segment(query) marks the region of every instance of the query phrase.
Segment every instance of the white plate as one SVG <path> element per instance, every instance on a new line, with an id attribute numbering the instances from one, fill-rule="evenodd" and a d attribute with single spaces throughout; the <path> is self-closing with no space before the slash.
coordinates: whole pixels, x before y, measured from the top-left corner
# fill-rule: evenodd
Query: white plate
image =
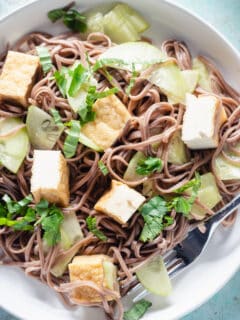
<path id="1" fill-rule="evenodd" d="M 154 302 L 153 308 L 145 315 L 144 320 L 169 320 L 178 319 L 199 306 L 220 289 L 232 276 L 240 266 L 240 218 L 235 225 L 230 229 L 219 228 L 210 244 L 207 251 L 189 270 L 173 281 L 174 292 L 172 296 L 166 300 L 159 298 L 152 298 Z M 157 44 L 168 38 L 177 38 L 185 41 L 194 54 L 204 54 L 213 59 L 223 72 L 226 79 L 237 88 L 240 88 L 240 57 L 236 50 L 215 30 L 198 18 L 186 11 L 174 5 L 164 1 L 150 0 L 129 0 L 128 2 L 140 10 L 152 25 L 151 34 Z M 26 277 L 21 271 L 13 268 L 1 267 L 0 276 L 0 300 L 1 306 L 18 316 L 26 320 L 40 320 L 44 319 L 59 320 L 75 320 L 104 319 L 96 309 L 89 309 L 79 308 L 74 311 L 66 310 L 52 291 L 48 288 L 34 280 Z M 40 30 L 53 33 L 60 32 L 61 26 L 57 24 L 53 27 L 46 17 L 46 13 L 51 9 L 66 4 L 66 0 L 42 0 L 34 3 L 14 13 L 0 22 L 0 51 L 8 41 L 13 42 L 22 35 L 31 31 Z M 103 1 L 95 0 L 76 1 L 82 4 L 80 8 L 84 9 Z"/>

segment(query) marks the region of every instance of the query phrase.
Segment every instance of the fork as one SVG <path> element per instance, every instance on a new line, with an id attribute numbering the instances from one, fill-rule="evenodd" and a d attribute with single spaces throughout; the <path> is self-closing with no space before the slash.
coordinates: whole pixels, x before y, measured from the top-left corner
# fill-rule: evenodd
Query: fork
<path id="1" fill-rule="evenodd" d="M 240 205 L 240 193 L 230 202 L 225 206 L 218 211 L 210 218 L 205 222 L 205 233 L 201 232 L 195 224 L 194 228 L 190 229 L 183 241 L 168 252 L 163 256 L 164 262 L 169 274 L 170 278 L 174 278 L 177 275 L 191 266 L 193 262 L 195 262 L 205 250 L 209 242 L 218 226 Z M 148 294 L 141 284 L 137 284 L 129 293 L 134 303 L 138 301 Z"/>

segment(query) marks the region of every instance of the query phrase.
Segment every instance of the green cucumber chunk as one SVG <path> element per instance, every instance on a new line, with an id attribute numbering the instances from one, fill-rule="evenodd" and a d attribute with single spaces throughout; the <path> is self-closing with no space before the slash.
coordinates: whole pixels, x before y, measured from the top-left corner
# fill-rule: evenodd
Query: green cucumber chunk
<path id="1" fill-rule="evenodd" d="M 222 198 L 219 192 L 214 175 L 210 172 L 205 174 L 201 175 L 201 186 L 198 192 L 198 197 L 199 201 L 210 209 L 214 208 L 221 200 Z M 193 204 L 191 212 L 195 216 L 200 220 L 205 218 L 207 211 L 202 208 L 199 206 L 195 204 Z M 189 190 L 189 194 L 191 193 Z"/>
<path id="2" fill-rule="evenodd" d="M 187 92 L 191 93 L 194 92 L 195 89 L 198 83 L 199 79 L 199 74 L 198 70 L 183 70 L 181 73 L 185 80 L 187 88 Z"/>
<path id="3" fill-rule="evenodd" d="M 168 154 L 168 162 L 173 164 L 178 165 L 184 164 L 188 162 L 189 158 L 188 156 L 186 147 L 183 141 L 182 142 L 180 131 L 177 131 L 173 136 L 170 141 L 169 145 Z"/>
<path id="4" fill-rule="evenodd" d="M 145 155 L 141 152 L 139 151 L 134 154 L 134 155 L 131 159 L 125 172 L 123 178 L 124 180 L 131 181 L 139 180 L 143 178 L 143 176 L 136 173 L 136 169 L 139 161 L 142 160 L 146 159 Z"/>
<path id="5" fill-rule="evenodd" d="M 61 235 L 60 247 L 64 250 L 68 250 L 70 248 L 76 243 L 84 238 L 81 228 L 76 215 L 74 211 L 70 213 L 65 215 L 64 218 L 63 222 L 60 229 Z M 67 266 L 78 251 L 78 248 L 77 248 L 64 256 L 57 259 L 54 265 L 51 269 L 51 273 L 56 277 L 58 277 L 62 276 L 65 271 L 67 267 Z"/>
<path id="6" fill-rule="evenodd" d="M 56 143 L 62 133 L 64 129 L 64 125 L 56 125 L 52 116 L 51 117 L 48 113 L 37 107 L 32 105 L 28 109 L 27 117 L 26 122 L 27 129 L 30 140 L 34 148 L 39 149 L 52 149 Z"/>
<path id="7" fill-rule="evenodd" d="M 215 160 L 215 165 L 216 173 L 219 178 L 220 179 L 224 181 L 229 180 L 240 180 L 240 157 L 238 158 L 239 164 L 236 163 L 236 164 L 232 162 L 225 158 L 220 154 Z M 233 157 L 236 158 L 236 156 Z"/>
<path id="8" fill-rule="evenodd" d="M 28 136 L 25 126 L 16 133 L 6 137 L 0 138 L 0 163 L 10 171 L 16 174 L 18 170 L 26 156 L 29 150 L 30 145 Z M 0 135 L 4 135 L 13 130 L 17 127 L 23 124 L 22 120 L 18 118 L 6 118 L 0 122 Z"/>
<path id="9" fill-rule="evenodd" d="M 151 259 L 145 264 L 136 271 L 137 278 L 144 287 L 146 289 L 150 292 L 157 295 L 166 296 L 170 295 L 172 291 L 172 287 L 170 279 L 167 271 L 162 257 L 160 256 L 156 256 Z"/>
<path id="10" fill-rule="evenodd" d="M 167 60 L 166 56 L 161 50 L 154 46 L 146 42 L 141 41 L 137 42 L 129 42 L 120 44 L 112 47 L 107 50 L 99 56 L 98 61 L 104 61 L 106 66 L 114 68 L 122 69 L 132 71 L 134 65 L 136 71 L 141 71 L 145 69 L 154 64 Z"/>
<path id="11" fill-rule="evenodd" d="M 211 85 L 210 76 L 209 72 L 207 68 L 203 62 L 197 58 L 194 58 L 193 61 L 193 70 L 197 70 L 199 74 L 199 78 L 198 83 L 200 87 L 209 92 L 212 92 Z"/>
<path id="12" fill-rule="evenodd" d="M 117 277 L 117 273 L 116 266 L 110 261 L 105 260 L 104 262 L 103 260 L 104 278 L 106 285 L 106 287 L 112 290 L 116 289 L 115 288 L 116 281 Z"/>

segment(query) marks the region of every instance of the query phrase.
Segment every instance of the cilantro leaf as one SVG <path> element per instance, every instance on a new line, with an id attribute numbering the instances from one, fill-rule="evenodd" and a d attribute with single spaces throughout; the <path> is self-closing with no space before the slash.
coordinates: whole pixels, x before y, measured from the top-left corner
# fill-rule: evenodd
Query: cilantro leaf
<path id="1" fill-rule="evenodd" d="M 141 300 L 134 304 L 129 310 L 124 312 L 124 317 L 123 315 L 124 320 L 139 320 L 146 312 L 152 305 L 152 303 L 144 299 L 141 299 Z"/>
<path id="2" fill-rule="evenodd" d="M 32 196 L 30 195 L 19 201 L 15 201 L 11 199 L 7 194 L 2 197 L 2 202 L 0 202 L 0 226 L 6 226 L 14 229 L 20 231 L 33 231 L 36 225 L 41 225 L 43 231 L 43 237 L 46 241 L 49 246 L 52 246 L 56 244 L 61 240 L 61 236 L 60 227 L 64 217 L 62 211 L 54 205 L 49 205 L 48 201 L 43 199 L 34 207 L 30 207 L 28 206 L 33 200 Z"/>
<path id="3" fill-rule="evenodd" d="M 98 166 L 101 171 L 105 177 L 109 172 L 109 171 L 106 165 L 104 164 L 102 160 L 99 160 L 98 162 Z"/>
<path id="4" fill-rule="evenodd" d="M 68 134 L 65 140 L 63 148 L 64 154 L 66 158 L 70 158 L 74 156 L 76 152 L 78 144 L 80 131 L 80 125 L 79 121 L 75 120 L 71 120 L 70 123 L 70 130 L 69 128 Z"/>
<path id="5" fill-rule="evenodd" d="M 81 14 L 81 13 L 74 9 L 71 9 L 72 5 L 72 3 L 66 7 L 54 9 L 48 12 L 48 18 L 54 23 L 59 20 L 63 18 L 63 23 L 71 30 L 77 32 L 85 32 L 87 28 L 86 19 L 86 17 Z"/>
<path id="6" fill-rule="evenodd" d="M 190 197 L 178 196 L 173 198 L 171 202 L 170 204 L 169 202 L 169 209 L 170 209 L 174 208 L 176 212 L 181 213 L 185 216 L 187 217 L 191 211 L 192 207 L 193 204 L 196 198 L 197 198 L 198 192 L 201 186 L 201 181 L 200 176 L 196 171 L 195 176 L 195 178 L 186 183 L 186 184 L 178 189 L 174 192 L 180 194 L 186 191 L 190 191 Z"/>
<path id="7" fill-rule="evenodd" d="M 164 227 L 163 219 L 167 212 L 168 211 L 167 204 L 166 200 L 159 196 L 155 196 L 146 203 L 140 208 L 140 212 L 143 218 L 145 223 L 141 233 L 140 236 L 140 240 L 144 242 L 153 240 L 160 234 Z"/>
<path id="8" fill-rule="evenodd" d="M 43 218 L 41 224 L 44 231 L 44 233 L 43 237 L 46 241 L 48 245 L 49 246 L 53 246 L 58 243 L 61 239 L 61 236 L 60 227 L 64 218 L 63 214 L 61 210 L 54 206 L 51 206 L 48 211 L 48 215 Z"/>
<path id="9" fill-rule="evenodd" d="M 91 232 L 98 238 L 103 241 L 107 241 L 107 238 L 102 231 L 101 231 L 97 228 L 97 224 L 96 217 L 88 216 L 86 220 L 87 226 L 87 227 L 89 230 Z"/>
<path id="10" fill-rule="evenodd" d="M 163 166 L 162 164 L 162 160 L 158 158 L 154 157 L 146 157 L 148 158 L 141 159 L 138 161 L 136 169 L 136 173 L 140 175 L 148 175 L 155 172 L 159 172 L 161 171 Z"/>

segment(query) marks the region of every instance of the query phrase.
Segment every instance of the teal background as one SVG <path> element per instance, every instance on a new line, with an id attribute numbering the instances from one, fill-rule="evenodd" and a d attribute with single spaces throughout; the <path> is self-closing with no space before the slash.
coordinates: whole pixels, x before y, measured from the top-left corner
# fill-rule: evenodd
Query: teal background
<path id="1" fill-rule="evenodd" d="M 240 51 L 240 0 L 172 0 L 172 2 L 179 4 L 202 17 L 207 21 L 213 25 Z M 211 299 L 197 310 L 180 320 L 240 320 L 240 272 L 238 272 L 228 284 L 218 293 Z M 30 0 L 0 0 L 0 17 L 9 12 L 20 5 L 32 1 Z M 0 319 L 3 320 L 18 320 L 8 313 L 1 309 L 0 310 Z M 207 286 L 207 282 L 202 284 Z"/>

